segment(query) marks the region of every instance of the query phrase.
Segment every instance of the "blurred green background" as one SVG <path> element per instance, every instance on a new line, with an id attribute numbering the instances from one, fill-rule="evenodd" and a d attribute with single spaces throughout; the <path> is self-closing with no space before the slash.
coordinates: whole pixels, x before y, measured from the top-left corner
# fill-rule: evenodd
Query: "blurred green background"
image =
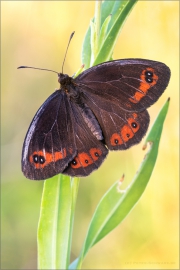
<path id="1" fill-rule="evenodd" d="M 21 153 L 23 141 L 29 125 L 36 111 L 47 97 L 59 86 L 55 74 L 36 70 L 16 70 L 19 65 L 28 65 L 61 71 L 61 67 L 70 33 L 75 29 L 76 33 L 71 43 L 64 68 L 64 72 L 70 75 L 77 71 L 82 63 L 80 58 L 82 42 L 90 21 L 94 14 L 94 1 L 1 1 L 1 53 L 2 127 L 2 164 L 1 168 L 2 178 L 1 209 L 2 219 L 1 234 L 2 246 L 1 269 L 37 269 L 37 253 L 36 236 L 43 182 L 27 180 L 21 172 Z M 178 255 L 179 223 L 178 212 L 179 146 L 179 1 L 139 1 L 135 6 L 124 26 L 114 52 L 114 59 L 129 58 L 145 58 L 164 62 L 170 67 L 172 74 L 168 88 L 159 100 L 149 110 L 151 117 L 151 126 L 164 102 L 170 97 L 171 99 L 169 112 L 164 126 L 157 163 L 149 184 L 140 201 L 120 226 L 92 248 L 83 265 L 83 269 L 178 269 Z M 86 233 L 87 227 L 98 202 L 106 190 L 125 172 L 124 188 L 128 185 L 136 171 L 145 153 L 142 150 L 143 140 L 142 143 L 124 152 L 111 152 L 101 168 L 88 177 L 81 180 L 76 212 L 72 251 L 72 260 L 78 256 L 81 247 Z"/>

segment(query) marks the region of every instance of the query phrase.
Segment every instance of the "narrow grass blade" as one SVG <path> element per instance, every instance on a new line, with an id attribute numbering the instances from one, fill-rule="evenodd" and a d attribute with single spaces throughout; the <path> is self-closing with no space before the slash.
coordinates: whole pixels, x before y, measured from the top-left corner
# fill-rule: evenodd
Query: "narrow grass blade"
<path id="1" fill-rule="evenodd" d="M 40 218 L 39 222 L 38 231 L 38 269 L 66 269 L 69 262 L 69 250 L 71 231 L 71 206 L 72 202 L 70 177 L 59 175 L 60 176 L 50 180 L 46 180 L 44 184 L 44 188 L 42 197 Z"/>
<path id="2" fill-rule="evenodd" d="M 80 269 L 82 263 L 85 256 L 88 252 L 91 247 L 104 237 L 122 222 L 122 221 L 129 213 L 135 205 L 142 195 L 149 181 L 151 175 L 153 171 L 156 161 L 158 153 L 159 144 L 162 131 L 164 120 L 165 120 L 169 105 L 169 99 L 163 107 L 158 116 L 146 140 L 146 145 L 148 141 L 150 144 L 150 148 L 144 159 L 141 164 L 139 169 L 131 183 L 125 192 L 123 193 L 119 191 L 119 181 L 115 183 L 107 192 L 103 197 L 98 205 L 92 218 L 82 250 L 80 256 L 70 265 L 70 269 Z"/>

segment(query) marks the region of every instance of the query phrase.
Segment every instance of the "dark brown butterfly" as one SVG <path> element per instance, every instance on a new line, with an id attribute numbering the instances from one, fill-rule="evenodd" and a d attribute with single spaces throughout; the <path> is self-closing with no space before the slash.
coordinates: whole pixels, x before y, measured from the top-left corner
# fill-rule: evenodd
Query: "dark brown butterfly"
<path id="1" fill-rule="evenodd" d="M 63 73 L 58 73 L 58 80 L 60 84 L 60 89 L 56 90 L 44 103 L 37 112 L 33 119 L 27 132 L 23 147 L 22 156 L 22 171 L 27 178 L 39 180 L 49 178 L 57 174 L 61 173 L 73 176 L 87 176 L 93 171 L 99 168 L 108 153 L 108 150 L 124 150 L 141 141 L 147 130 L 149 123 L 149 115 L 146 109 L 151 105 L 157 101 L 167 86 L 170 78 L 170 70 L 165 64 L 155 61 L 140 59 L 126 59 L 107 62 L 92 67 L 86 70 L 74 79 Z"/>

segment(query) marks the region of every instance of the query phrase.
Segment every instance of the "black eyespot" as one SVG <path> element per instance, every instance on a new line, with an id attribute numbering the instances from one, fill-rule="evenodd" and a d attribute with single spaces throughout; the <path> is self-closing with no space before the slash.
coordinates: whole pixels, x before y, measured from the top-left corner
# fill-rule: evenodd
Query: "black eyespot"
<path id="1" fill-rule="evenodd" d="M 33 155 L 33 159 L 34 163 L 39 163 L 39 158 L 37 154 L 35 155 Z"/>
<path id="2" fill-rule="evenodd" d="M 89 163 L 87 159 L 86 158 L 85 162 L 87 165 Z"/>
<path id="3" fill-rule="evenodd" d="M 95 153 L 95 156 L 98 157 L 99 157 L 99 155 L 96 151 Z"/>
<path id="4" fill-rule="evenodd" d="M 114 140 L 115 144 L 118 144 L 119 140 L 117 139 Z"/>
<path id="5" fill-rule="evenodd" d="M 72 163 L 74 165 L 78 164 L 77 163 L 76 160 L 72 160 L 71 164 Z"/>
<path id="6" fill-rule="evenodd" d="M 153 78 L 151 77 L 145 77 L 146 82 L 151 83 L 153 82 Z"/>
<path id="7" fill-rule="evenodd" d="M 39 162 L 40 164 L 44 164 L 45 162 L 45 158 L 43 156 L 39 156 Z"/>
<path id="8" fill-rule="evenodd" d="M 136 122 L 132 122 L 131 124 L 132 128 L 137 128 L 137 123 Z"/>
<path id="9" fill-rule="evenodd" d="M 145 76 L 149 77 L 153 77 L 153 72 L 150 71 L 146 71 L 145 74 Z"/>

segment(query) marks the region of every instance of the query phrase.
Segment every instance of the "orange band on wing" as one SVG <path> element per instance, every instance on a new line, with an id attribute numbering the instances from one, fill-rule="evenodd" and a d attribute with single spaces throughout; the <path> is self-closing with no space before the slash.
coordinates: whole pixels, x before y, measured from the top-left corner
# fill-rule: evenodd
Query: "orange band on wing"
<path id="1" fill-rule="evenodd" d="M 112 146 L 119 145 L 123 144 L 123 142 L 119 134 L 118 133 L 114 133 L 111 137 L 110 139 L 110 143 Z"/>
<path id="2" fill-rule="evenodd" d="M 74 159 L 71 163 L 72 168 L 86 167 L 92 164 L 93 162 L 93 160 L 87 153 L 83 152 L 81 153 L 79 153 Z"/>
<path id="3" fill-rule="evenodd" d="M 75 157 L 71 163 L 71 167 L 75 169 L 82 167 L 86 167 L 92 164 L 93 164 L 93 162 L 99 159 L 99 158 L 102 154 L 102 153 L 101 149 L 97 148 L 91 148 L 89 151 L 89 153 L 85 153 L 85 152 L 80 153 Z"/>
<path id="4" fill-rule="evenodd" d="M 136 91 L 133 97 L 128 99 L 130 100 L 130 101 L 134 103 L 138 103 L 142 98 L 142 97 L 146 96 L 147 93 L 149 89 L 157 83 L 158 77 L 155 73 L 153 68 L 148 68 L 144 70 L 143 70 L 141 75 L 140 78 L 141 80 L 139 88 L 137 88 L 141 91 Z M 146 81 L 147 75 L 144 73 L 148 72 L 148 71 L 152 73 L 152 82 L 148 82 Z"/>
<path id="5" fill-rule="evenodd" d="M 140 127 L 139 123 L 134 119 L 136 119 L 138 115 L 135 113 L 133 113 L 133 117 L 135 118 L 128 118 L 127 120 L 128 124 L 125 124 L 120 130 L 120 134 L 116 133 L 113 134 L 110 139 L 110 144 L 113 146 L 120 145 L 130 140 L 139 129 Z"/>
<path id="6" fill-rule="evenodd" d="M 81 164 L 78 158 L 78 156 L 74 158 L 71 163 L 71 167 L 75 169 L 82 167 L 81 166 Z"/>
<path id="7" fill-rule="evenodd" d="M 130 125 L 124 125 L 122 129 L 121 130 L 121 135 L 124 142 L 126 142 L 134 136 L 134 133 L 133 132 L 129 126 Z"/>
<path id="8" fill-rule="evenodd" d="M 42 151 L 36 151 L 31 155 L 29 159 L 30 163 L 34 165 L 36 169 L 40 169 L 43 168 L 52 162 L 55 162 L 66 157 L 66 149 L 63 149 L 62 151 L 51 153 Z"/>
<path id="9" fill-rule="evenodd" d="M 140 126 L 138 122 L 134 120 L 136 119 L 132 118 L 128 118 L 127 121 L 128 121 L 128 125 L 124 125 L 120 132 L 121 132 L 121 135 L 124 142 L 125 142 L 129 141 L 133 136 L 134 138 L 134 134 L 139 130 Z M 137 117 L 135 112 L 133 115 L 136 118 Z"/>
<path id="10" fill-rule="evenodd" d="M 94 161 L 98 160 L 101 155 L 102 155 L 102 151 L 100 149 L 96 148 L 91 148 L 89 152 L 90 152 L 90 154 Z"/>

